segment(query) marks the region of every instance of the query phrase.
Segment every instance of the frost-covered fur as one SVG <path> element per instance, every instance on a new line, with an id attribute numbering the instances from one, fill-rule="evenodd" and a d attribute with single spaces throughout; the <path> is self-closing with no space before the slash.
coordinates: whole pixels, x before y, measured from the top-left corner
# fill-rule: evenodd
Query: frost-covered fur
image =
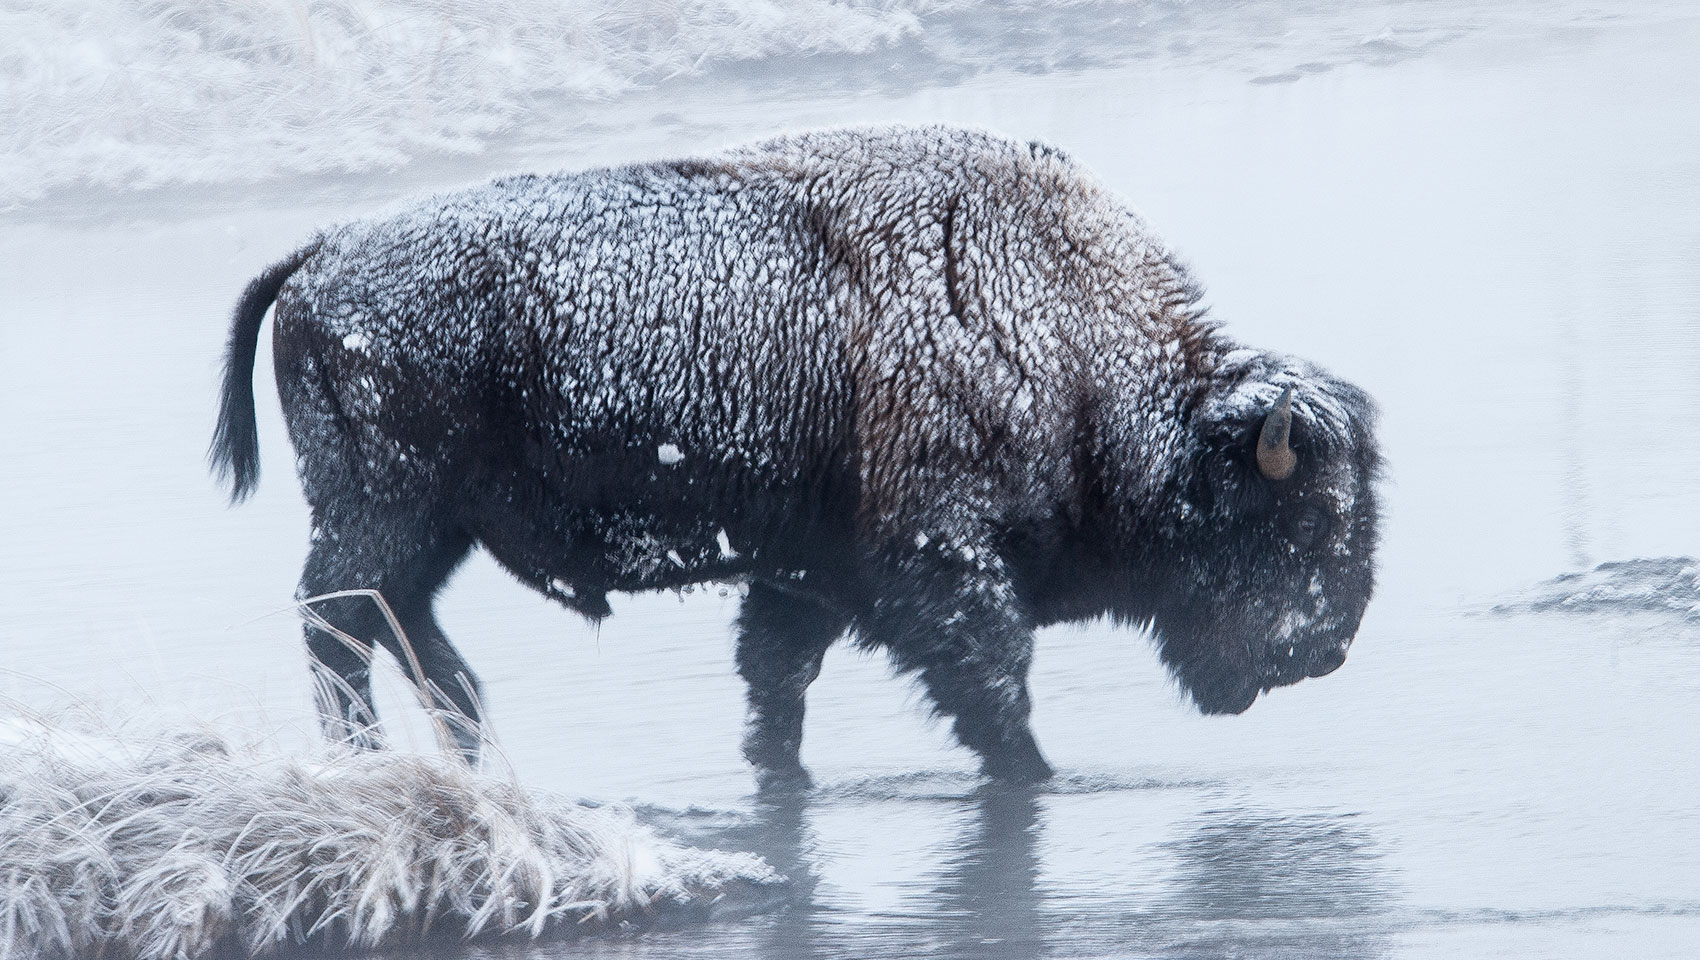
<path id="1" fill-rule="evenodd" d="M 1237 713 L 1266 689 L 1338 666 L 1371 593 L 1378 463 L 1368 398 L 1302 361 L 1240 348 L 1204 321 L 1198 286 L 1140 218 L 1072 160 L 1051 147 L 946 127 L 835 130 L 775 140 L 703 159 L 502 180 L 329 230 L 254 282 L 236 311 L 215 457 L 243 496 L 257 479 L 249 373 L 261 317 L 274 296 L 276 375 L 315 527 L 302 592 L 375 587 L 396 607 L 426 675 L 460 711 L 476 716 L 476 684 L 431 617 L 431 597 L 470 548 L 480 544 L 521 580 L 592 619 L 607 614 L 606 594 L 732 579 L 749 583 L 739 624 L 738 667 L 750 684 L 749 755 L 765 782 L 797 779 L 804 692 L 829 645 L 848 630 L 916 676 L 990 775 L 1030 781 L 1050 774 L 1028 730 L 1027 675 L 1035 627 L 1106 614 L 1155 628 L 1164 660 L 1203 710 Z M 1251 455 L 1259 428 L 1283 388 L 1292 387 L 1297 474 L 1278 482 L 1261 475 Z M 363 691 L 363 664 L 311 629 L 311 648 Z M 322 611 L 355 636 L 385 643 L 382 627 L 355 605 Z M 356 738 L 362 704 L 325 703 L 331 731 Z"/>
<path id="2" fill-rule="evenodd" d="M 156 738 L 86 736 L 36 721 L 5 717 L 0 720 L 0 958 L 42 960 L 103 956 L 166 960 L 269 955 L 304 945 L 371 948 L 418 942 L 429 936 L 466 937 L 567 934 L 704 906 L 740 885 L 754 893 L 779 879 L 753 855 L 694 850 L 659 839 L 620 808 L 587 807 L 524 791 L 510 781 L 474 776 L 460 763 L 380 753 L 344 754 L 317 764 L 241 749 L 205 732 Z"/>

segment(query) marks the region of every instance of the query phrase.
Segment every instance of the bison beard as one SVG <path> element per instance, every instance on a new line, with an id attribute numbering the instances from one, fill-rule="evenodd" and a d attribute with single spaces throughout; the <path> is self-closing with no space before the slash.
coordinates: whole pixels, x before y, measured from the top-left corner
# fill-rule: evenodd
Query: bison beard
<path id="1" fill-rule="evenodd" d="M 916 677 L 993 777 L 1030 782 L 1051 774 L 1029 731 L 1028 671 L 1035 627 L 1105 615 L 1154 630 L 1164 662 L 1204 712 L 1242 712 L 1263 691 L 1338 667 L 1371 593 L 1377 517 L 1372 405 L 1361 392 L 1302 361 L 1239 347 L 1205 320 L 1198 287 L 1137 216 L 1061 152 L 972 131 L 931 127 L 832 131 L 772 141 L 700 160 L 507 179 L 327 230 L 252 283 L 235 312 L 213 461 L 243 498 L 258 480 L 251 372 L 260 323 L 273 299 L 276 379 L 314 525 L 301 595 L 368 587 L 387 597 L 417 654 L 418 681 L 463 719 L 462 749 L 477 758 L 477 681 L 432 618 L 433 596 L 472 547 L 481 546 L 522 581 L 591 619 L 608 614 L 606 594 L 728 580 L 749 584 L 738 622 L 737 665 L 750 690 L 746 752 L 764 786 L 807 781 L 798 759 L 806 692 L 828 647 L 847 632 Z M 352 650 L 310 626 L 308 648 L 342 680 L 320 699 L 327 734 L 365 743 L 371 718 L 365 653 L 395 641 L 370 603 L 344 599 L 319 611 L 368 649 Z"/>

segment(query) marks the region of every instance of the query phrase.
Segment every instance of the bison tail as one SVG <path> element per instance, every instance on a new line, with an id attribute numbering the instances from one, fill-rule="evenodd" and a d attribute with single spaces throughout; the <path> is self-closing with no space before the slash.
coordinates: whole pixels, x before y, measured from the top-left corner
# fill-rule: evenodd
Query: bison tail
<path id="1" fill-rule="evenodd" d="M 317 240 L 270 267 L 249 283 L 235 308 L 226 351 L 218 420 L 208 452 L 209 464 L 218 477 L 231 480 L 231 503 L 241 502 L 256 488 L 259 477 L 259 454 L 253 383 L 253 370 L 260 329 L 267 311 L 286 281 L 318 248 Z"/>

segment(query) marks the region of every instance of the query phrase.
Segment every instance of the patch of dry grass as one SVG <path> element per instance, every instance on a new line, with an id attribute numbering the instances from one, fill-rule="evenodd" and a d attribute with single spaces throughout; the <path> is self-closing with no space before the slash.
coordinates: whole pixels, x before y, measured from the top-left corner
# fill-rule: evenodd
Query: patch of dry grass
<path id="1" fill-rule="evenodd" d="M 0 719 L 0 958 L 262 956 L 299 945 L 380 947 L 433 937 L 542 936 L 624 921 L 643 921 L 682 907 L 704 907 L 731 890 L 762 888 L 780 881 L 762 861 L 752 855 L 695 850 L 666 841 L 640 826 L 624 808 L 587 806 L 526 791 L 512 781 L 476 775 L 455 761 L 380 752 L 334 754 L 315 762 L 243 749 L 207 732 L 148 738 L 79 735 L 30 718 Z"/>
<path id="2" fill-rule="evenodd" d="M 144 960 L 269 955 L 301 946 L 379 948 L 441 938 L 562 935 L 708 908 L 730 893 L 764 899 L 782 880 L 757 856 L 689 848 L 657 836 L 623 807 L 588 805 L 526 790 L 514 778 L 479 774 L 460 762 L 447 727 L 429 695 L 421 695 L 443 745 L 442 757 L 334 749 L 309 757 L 242 743 L 207 728 L 147 736 L 123 729 L 89 732 L 0 705 L 0 960 L 134 956 Z"/>

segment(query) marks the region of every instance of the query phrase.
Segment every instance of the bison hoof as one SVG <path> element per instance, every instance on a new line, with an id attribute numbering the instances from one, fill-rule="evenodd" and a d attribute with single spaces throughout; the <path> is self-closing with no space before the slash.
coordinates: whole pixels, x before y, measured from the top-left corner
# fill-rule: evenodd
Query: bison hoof
<path id="1" fill-rule="evenodd" d="M 987 777 L 1006 784 L 1038 784 L 1053 778 L 1054 770 L 1035 749 L 1031 754 L 1025 754 L 985 757 L 982 763 L 982 773 Z"/>
<path id="2" fill-rule="evenodd" d="M 473 771 L 479 770 L 483 743 L 482 733 L 473 724 L 462 722 L 458 723 L 453 719 L 448 719 L 449 731 L 460 759 Z"/>
<path id="3" fill-rule="evenodd" d="M 807 792 L 813 788 L 813 780 L 807 770 L 800 765 L 781 768 L 769 767 L 757 767 L 756 774 L 758 793 L 765 797 L 788 796 Z"/>

